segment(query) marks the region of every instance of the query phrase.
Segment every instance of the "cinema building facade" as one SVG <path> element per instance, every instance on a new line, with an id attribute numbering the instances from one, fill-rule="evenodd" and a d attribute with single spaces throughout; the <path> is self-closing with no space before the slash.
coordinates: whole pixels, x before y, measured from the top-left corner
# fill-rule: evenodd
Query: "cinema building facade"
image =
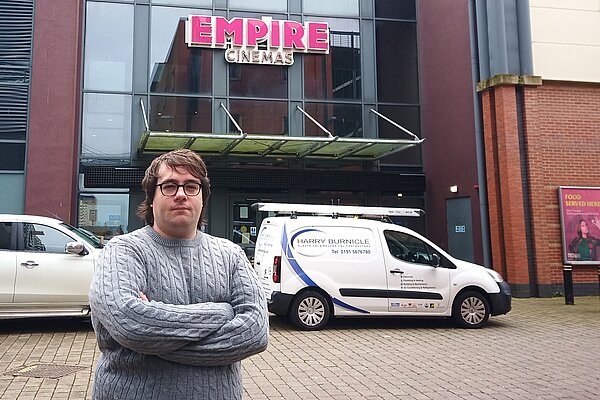
<path id="1" fill-rule="evenodd" d="M 12 36 L 0 50 L 0 105 L 0 160 L 0 185 L 14 189 L 0 192 L 0 211 L 57 216 L 106 238 L 136 229 L 143 223 L 134 213 L 143 196 L 140 184 L 145 169 L 158 154 L 184 146 L 198 152 L 208 163 L 212 194 L 204 229 L 251 249 L 262 217 L 249 206 L 257 201 L 410 207 L 427 210 L 422 218 L 399 218 L 394 221 L 426 234 L 457 257 L 492 266 L 507 277 L 517 295 L 549 295 L 562 288 L 561 260 L 541 248 L 543 239 L 532 234 L 544 224 L 533 210 L 543 209 L 535 189 L 522 154 L 531 154 L 522 123 L 536 124 L 529 113 L 527 121 L 521 118 L 531 96 L 559 91 L 585 90 L 593 103 L 599 94 L 595 76 L 582 83 L 565 83 L 559 78 L 545 82 L 533 68 L 529 14 L 538 1 L 450 2 L 403 0 L 104 0 L 56 0 L 45 2 L 7 0 L 0 7 Z M 555 192 L 558 185 L 600 186 L 597 162 L 588 178 L 567 174 L 558 182 L 548 182 L 544 190 Z M 589 293 L 596 287 L 594 267 L 574 276 L 579 293 Z M 507 160 L 498 139 L 506 134 L 523 152 Z M 573 139 L 583 147 L 592 143 L 598 151 L 598 132 L 592 129 Z M 500 31 L 510 43 L 494 42 Z M 547 238 L 557 236 L 551 221 Z M 499 53 L 506 62 L 497 63 Z"/>
<path id="2" fill-rule="evenodd" d="M 70 152 L 79 147 L 78 153 L 70 155 L 77 170 L 76 223 L 100 235 L 109 236 L 137 228 L 142 222 L 134 213 L 143 196 L 139 185 L 145 168 L 155 156 L 175 148 L 188 147 L 200 153 L 208 164 L 212 191 L 205 231 L 229 238 L 247 247 L 253 243 L 260 218 L 249 206 L 258 201 L 424 207 L 425 177 L 422 165 L 421 152 L 416 10 L 414 2 L 356 1 L 328 2 L 306 1 L 177 1 L 85 1 L 83 25 L 71 27 L 73 36 L 79 35 L 82 43 L 70 43 L 73 58 L 81 51 L 80 91 L 71 106 L 81 103 L 80 121 L 72 120 L 70 126 L 81 125 L 80 135 L 71 139 Z M 424 218 L 405 222 L 424 232 Z M 64 22 L 78 19 L 69 8 L 61 18 Z M 49 10 L 35 10 L 41 19 Z"/>

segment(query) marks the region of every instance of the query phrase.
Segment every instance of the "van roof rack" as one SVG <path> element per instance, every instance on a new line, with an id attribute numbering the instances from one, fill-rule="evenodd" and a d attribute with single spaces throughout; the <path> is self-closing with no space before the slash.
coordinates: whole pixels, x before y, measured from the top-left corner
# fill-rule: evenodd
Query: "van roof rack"
<path id="1" fill-rule="evenodd" d="M 275 203 L 265 203 L 259 202 L 253 204 L 252 208 L 259 212 L 275 212 L 281 214 L 289 214 L 293 216 L 299 214 L 312 215 L 345 216 L 371 217 L 375 216 L 380 217 L 420 217 L 424 212 L 423 210 L 416 208 L 374 207 L 366 206 L 321 205 L 309 204 Z"/>

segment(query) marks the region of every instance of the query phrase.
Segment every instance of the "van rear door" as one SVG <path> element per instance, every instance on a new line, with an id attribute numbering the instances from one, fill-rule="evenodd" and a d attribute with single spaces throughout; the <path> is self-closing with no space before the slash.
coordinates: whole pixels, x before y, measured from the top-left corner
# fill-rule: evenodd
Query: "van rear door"
<path id="1" fill-rule="evenodd" d="M 271 220 L 265 219 L 261 225 L 257 239 L 254 258 L 254 267 L 265 291 L 267 299 L 270 299 L 273 291 L 280 291 L 280 284 L 273 281 L 273 264 L 276 256 L 281 257 L 281 228 L 278 224 L 273 224 Z"/>

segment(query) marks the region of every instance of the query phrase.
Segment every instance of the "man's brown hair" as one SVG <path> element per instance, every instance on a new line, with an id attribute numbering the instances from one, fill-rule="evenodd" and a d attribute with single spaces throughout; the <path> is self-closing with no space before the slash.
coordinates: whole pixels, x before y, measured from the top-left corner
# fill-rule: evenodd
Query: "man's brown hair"
<path id="1" fill-rule="evenodd" d="M 210 195 L 210 185 L 208 177 L 206 165 L 200 156 L 191 150 L 187 149 L 178 149 L 161 155 L 153 160 L 149 167 L 145 170 L 145 175 L 141 183 L 145 193 L 145 198 L 138 208 L 137 215 L 143 219 L 148 225 L 153 226 L 154 222 L 154 218 L 152 204 L 157 189 L 158 177 L 158 172 L 161 166 L 165 165 L 173 169 L 179 168 L 183 168 L 200 180 L 203 199 L 203 209 L 198 224 L 198 228 L 200 228 L 205 214 L 207 202 Z"/>

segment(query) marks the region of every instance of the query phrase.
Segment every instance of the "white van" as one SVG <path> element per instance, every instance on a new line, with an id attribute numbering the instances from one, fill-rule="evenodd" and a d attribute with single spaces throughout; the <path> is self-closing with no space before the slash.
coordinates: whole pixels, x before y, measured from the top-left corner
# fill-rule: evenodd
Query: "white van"
<path id="1" fill-rule="evenodd" d="M 452 317 L 460 327 L 481 328 L 491 315 L 507 314 L 511 308 L 511 296 L 509 286 L 498 273 L 485 267 L 454 258 L 426 238 L 409 229 L 386 221 L 391 216 L 419 216 L 421 210 L 413 209 L 272 203 L 256 203 L 252 206 L 259 212 L 268 212 L 271 216 L 262 221 L 255 248 L 254 266 L 266 292 L 269 311 L 277 315 L 288 315 L 295 326 L 303 330 L 317 330 L 323 328 L 331 317 L 378 316 L 429 316 Z"/>

